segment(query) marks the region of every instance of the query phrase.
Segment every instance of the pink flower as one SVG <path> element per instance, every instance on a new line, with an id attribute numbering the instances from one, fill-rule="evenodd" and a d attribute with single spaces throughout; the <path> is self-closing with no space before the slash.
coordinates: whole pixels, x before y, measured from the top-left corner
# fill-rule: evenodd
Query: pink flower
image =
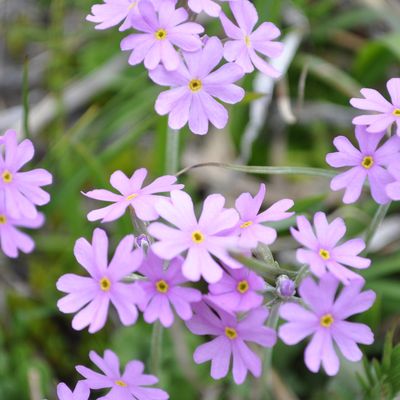
<path id="1" fill-rule="evenodd" d="M 5 206 L 7 212 L 11 217 L 16 218 L 24 217 L 33 219 L 37 217 L 37 211 L 35 206 L 40 206 L 48 203 L 50 199 L 50 195 L 40 187 L 52 184 L 52 177 L 50 173 L 43 169 L 36 169 L 20 173 L 20 169 L 33 158 L 34 152 L 34 148 L 32 142 L 26 138 L 18 145 L 16 132 L 12 130 L 8 130 L 3 137 L 1 146 L 4 146 L 4 158 L 0 150 L 0 195 L 4 192 Z"/>
<path id="2" fill-rule="evenodd" d="M 138 31 L 144 33 L 133 33 L 121 41 L 121 50 L 133 50 L 129 60 L 130 65 L 137 65 L 143 61 L 146 68 L 152 70 L 158 66 L 161 61 L 167 71 L 176 70 L 181 62 L 181 58 L 174 46 L 185 51 L 198 51 L 202 46 L 202 42 L 198 35 L 205 30 L 202 26 L 193 22 L 189 22 L 183 23 L 189 18 L 186 10 L 182 7 L 175 9 L 176 4 L 176 0 L 164 0 L 157 15 L 154 5 L 148 0 L 142 0 L 139 4 L 139 14 L 131 18 L 132 26 Z"/>
<path id="3" fill-rule="evenodd" d="M 253 248 L 257 247 L 258 242 L 270 245 L 276 240 L 277 234 L 275 229 L 262 224 L 263 222 L 278 221 L 291 217 L 294 213 L 286 211 L 294 205 L 293 201 L 289 199 L 284 199 L 275 203 L 262 213 L 258 214 L 265 196 L 266 189 L 264 184 L 261 184 L 259 191 L 254 198 L 248 193 L 244 193 L 240 195 L 235 204 L 236 208 L 240 215 L 240 220 L 238 224 L 237 229 L 239 236 L 239 246 L 245 248 Z"/>
<path id="4" fill-rule="evenodd" d="M 246 312 L 257 307 L 261 306 L 263 300 L 263 296 L 257 292 L 265 291 L 266 285 L 263 279 L 255 273 L 244 267 L 236 270 L 229 270 L 229 273 L 224 273 L 222 279 L 216 283 L 210 284 L 209 287 L 209 294 L 207 297 L 215 304 L 225 310 L 233 312 Z"/>
<path id="5" fill-rule="evenodd" d="M 353 124 L 358 125 L 367 125 L 367 132 L 375 133 L 383 131 L 390 127 L 395 121 L 397 125 L 397 135 L 400 135 L 400 78 L 392 78 L 387 83 L 387 89 L 391 98 L 391 102 L 387 101 L 379 92 L 373 89 L 363 88 L 360 93 L 365 97 L 363 99 L 357 98 L 353 98 L 349 101 L 353 107 L 363 110 L 376 112 L 376 114 L 358 116 L 353 119 Z"/>
<path id="6" fill-rule="evenodd" d="M 95 29 L 103 30 L 117 25 L 123 22 L 119 29 L 121 31 L 131 28 L 130 19 L 131 15 L 137 14 L 137 5 L 140 0 L 104 0 L 104 4 L 94 4 L 91 9 L 92 14 L 87 15 L 86 20 L 96 23 Z"/>
<path id="7" fill-rule="evenodd" d="M 163 197 L 154 193 L 170 192 L 172 190 L 182 189 L 184 185 L 174 184 L 177 179 L 173 176 L 167 175 L 158 178 L 148 186 L 142 187 L 147 171 L 144 167 L 135 171 L 129 179 L 122 171 L 116 171 L 111 175 L 110 182 L 113 187 L 121 193 L 117 194 L 103 189 L 89 191 L 83 195 L 98 200 L 112 202 L 111 205 L 92 211 L 88 215 L 88 220 L 91 221 L 101 220 L 101 222 L 109 222 L 117 219 L 123 215 L 128 207 L 131 206 L 139 218 L 146 221 L 156 219 L 158 215 L 154 208 L 155 203 Z"/>
<path id="8" fill-rule="evenodd" d="M 136 360 L 128 362 L 124 373 L 120 374 L 120 365 L 119 360 L 116 354 L 110 350 L 106 350 L 102 359 L 96 352 L 92 351 L 88 354 L 91 360 L 104 374 L 93 371 L 85 366 L 80 365 L 75 368 L 80 374 L 86 378 L 86 383 L 90 389 L 112 389 L 101 399 L 114 400 L 165 400 L 169 398 L 168 394 L 164 391 L 160 389 L 147 386 L 156 384 L 158 380 L 155 376 L 143 374 L 144 366 L 142 362 Z"/>
<path id="9" fill-rule="evenodd" d="M 400 199 L 400 159 L 398 159 L 398 160 L 391 163 L 388 168 L 388 172 L 390 173 L 392 177 L 395 181 L 390 183 L 386 186 L 386 192 L 388 196 L 391 200 L 394 200 L 399 201 Z"/>
<path id="10" fill-rule="evenodd" d="M 123 325 L 131 325 L 135 323 L 138 313 L 135 304 L 140 300 L 142 293 L 134 284 L 126 284 L 119 281 L 138 269 L 143 259 L 143 252 L 139 249 L 132 251 L 134 244 L 134 235 L 127 235 L 119 244 L 111 261 L 108 266 L 108 239 L 105 231 L 97 228 L 93 234 L 92 244 L 83 238 L 78 239 L 75 245 L 74 252 L 76 259 L 89 273 L 90 277 L 84 277 L 74 274 L 66 274 L 59 278 L 57 285 L 57 289 L 68 294 L 58 301 L 57 305 L 61 312 L 68 313 L 78 312 L 72 320 L 72 327 L 77 330 L 81 330 L 89 326 L 89 333 L 94 333 L 102 329 L 106 321 L 110 304 L 111 302 L 116 309 Z"/>
<path id="11" fill-rule="evenodd" d="M 346 321 L 351 316 L 368 310 L 375 301 L 375 293 L 371 290 L 360 292 L 365 281 L 361 279 L 352 281 L 350 285 L 344 287 L 339 296 L 335 299 L 339 281 L 331 274 L 325 274 L 318 284 L 310 277 L 305 278 L 299 288 L 299 293 L 307 308 L 295 303 L 286 303 L 280 307 L 280 316 L 288 321 L 279 328 L 279 336 L 285 344 L 290 345 L 296 344 L 311 334 L 312 338 L 305 351 L 305 363 L 309 370 L 316 373 L 320 369 L 321 363 L 328 375 L 336 375 L 339 370 L 339 361 L 334 348 L 334 342 L 345 358 L 351 361 L 359 361 L 362 357 L 362 353 L 356 343 L 367 344 L 373 343 L 374 337 L 369 327 L 364 324 Z"/>
<path id="12" fill-rule="evenodd" d="M 89 399 L 90 391 L 88 387 L 84 381 L 79 381 L 76 386 L 74 391 L 73 392 L 69 389 L 65 383 L 62 383 L 58 384 L 57 388 L 57 392 L 58 400 L 87 400 Z"/>
<path id="13" fill-rule="evenodd" d="M 215 37 L 210 37 L 202 49 L 196 52 L 183 52 L 184 60 L 176 71 L 170 72 L 161 66 L 151 71 L 149 75 L 152 80 L 159 85 L 172 87 L 171 89 L 163 92 L 158 96 L 155 106 L 156 112 L 161 115 L 169 114 L 168 123 L 172 129 L 180 129 L 188 123 L 192 133 L 204 135 L 209 131 L 209 121 L 218 129 L 224 128 L 228 121 L 228 113 L 221 103 L 214 99 L 215 97 L 225 103 L 234 104 L 242 100 L 245 93 L 243 89 L 233 83 L 243 77 L 244 73 L 240 67 L 233 63 L 226 64 L 211 72 L 221 61 L 223 54 L 223 48 L 219 39 Z"/>
<path id="14" fill-rule="evenodd" d="M 271 58 L 276 58 L 282 53 L 283 47 L 282 43 L 273 40 L 280 36 L 280 31 L 272 22 L 264 22 L 258 28 L 254 30 L 255 25 L 258 21 L 258 14 L 256 8 L 250 1 L 244 0 L 230 3 L 230 7 L 237 22 L 238 26 L 234 25 L 226 16 L 223 12 L 219 16 L 226 34 L 230 40 L 227 41 L 224 46 L 224 56 L 227 61 L 233 61 L 242 67 L 245 73 L 249 73 L 253 71 L 255 67 L 265 74 L 274 78 L 278 78 L 282 74 L 278 71 L 257 54 L 258 52 Z"/>
<path id="15" fill-rule="evenodd" d="M 360 279 L 360 276 L 347 268 L 345 267 L 348 266 L 359 269 L 364 269 L 370 267 L 370 260 L 366 258 L 358 256 L 365 248 L 365 242 L 360 238 L 352 239 L 338 245 L 338 241 L 345 235 L 346 227 L 342 218 L 336 218 L 329 225 L 326 216 L 323 212 L 317 212 L 314 217 L 314 227 L 316 234 L 307 219 L 303 216 L 297 217 L 297 222 L 298 230 L 291 228 L 291 233 L 294 238 L 305 247 L 297 250 L 296 257 L 299 262 L 309 265 L 311 270 L 316 276 L 321 277 L 325 274 L 327 270 L 337 277 L 341 281 L 347 285 L 351 279 Z"/>
<path id="16" fill-rule="evenodd" d="M 12 258 L 18 257 L 19 251 L 26 253 L 31 253 L 33 250 L 35 245 L 33 240 L 26 234 L 17 228 L 40 228 L 44 222 L 44 214 L 38 213 L 34 219 L 23 217 L 15 219 L 11 216 L 5 208 L 4 202 L 0 201 L 0 242 L 1 248 L 5 255 Z"/>
<path id="17" fill-rule="evenodd" d="M 244 382 L 248 371 L 256 377 L 261 377 L 262 365 L 260 358 L 250 349 L 246 342 L 255 343 L 263 347 L 272 347 L 276 341 L 276 332 L 270 328 L 265 327 L 265 322 L 268 316 L 268 310 L 264 308 L 260 308 L 250 311 L 243 319 L 239 320 L 233 315 L 215 307 L 211 308 L 203 301 L 194 305 L 195 316 L 190 320 L 186 324 L 191 332 L 197 335 L 210 335 L 216 337 L 209 342 L 201 345 L 196 350 L 193 357 L 196 364 L 200 364 L 211 360 L 211 377 L 215 379 L 220 379 L 226 376 L 229 371 L 230 361 L 232 357 L 232 367 L 233 377 L 236 384 L 240 384 Z"/>
<path id="18" fill-rule="evenodd" d="M 162 223 L 156 222 L 151 224 L 148 228 L 148 232 L 159 241 L 152 245 L 152 250 L 161 258 L 169 260 L 187 251 L 182 268 L 183 276 L 192 281 L 198 281 L 202 275 L 208 283 L 214 283 L 222 279 L 222 270 L 219 264 L 213 259 L 212 255 L 233 268 L 239 268 L 243 266 L 228 255 L 228 250 L 233 248 L 237 243 L 237 237 L 230 235 L 226 237 L 225 232 L 237 225 L 238 215 L 234 209 L 224 209 L 225 198 L 218 194 L 210 195 L 205 199 L 201 216 L 198 222 L 194 212 L 192 198 L 186 193 L 174 190 L 171 194 L 171 201 L 161 201 L 157 203 L 156 208 L 161 217 L 178 228 L 173 228 Z"/>
<path id="19" fill-rule="evenodd" d="M 358 126 L 356 129 L 356 137 L 359 144 L 360 150 L 356 149 L 345 136 L 335 137 L 334 144 L 338 152 L 327 154 L 326 159 L 327 163 L 333 167 L 337 168 L 344 167 L 351 167 L 349 170 L 334 177 L 331 182 L 331 189 L 335 191 L 345 189 L 345 193 L 343 199 L 344 203 L 354 203 L 360 196 L 364 182 L 368 179 L 372 197 L 378 204 L 383 204 L 388 202 L 389 198 L 385 191 L 386 185 L 394 180 L 385 167 L 390 163 L 400 157 L 400 138 L 395 136 L 387 140 L 383 145 L 378 148 L 379 143 L 385 135 L 385 132 L 379 132 L 372 134 L 368 133 L 364 126 Z"/>
<path id="20" fill-rule="evenodd" d="M 138 281 L 136 284 L 142 289 L 143 295 L 138 305 L 141 311 L 144 312 L 144 318 L 146 322 L 152 323 L 159 319 L 163 327 L 170 327 L 174 321 L 172 305 L 180 318 L 184 320 L 189 320 L 193 315 L 191 307 L 191 303 L 200 301 L 202 297 L 201 292 L 195 289 L 181 286 L 187 282 L 181 272 L 183 258 L 175 258 L 171 261 L 167 270 L 164 270 L 164 261 L 158 257 L 150 250 L 139 270 L 147 279 L 147 281 Z"/>

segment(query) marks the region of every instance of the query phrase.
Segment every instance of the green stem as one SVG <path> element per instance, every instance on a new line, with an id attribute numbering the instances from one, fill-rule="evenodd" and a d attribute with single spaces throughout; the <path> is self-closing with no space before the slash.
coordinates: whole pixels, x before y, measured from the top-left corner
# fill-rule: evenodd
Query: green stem
<path id="1" fill-rule="evenodd" d="M 391 202 L 388 203 L 383 205 L 379 205 L 371 222 L 365 233 L 366 252 L 368 252 L 370 244 L 377 230 L 381 224 L 387 213 L 390 207 L 391 203 Z"/>
<path id="2" fill-rule="evenodd" d="M 156 321 L 153 326 L 151 341 L 150 358 L 150 368 L 152 373 L 157 376 L 160 368 L 162 351 L 162 344 L 163 328 L 160 322 Z"/>
<path id="3" fill-rule="evenodd" d="M 299 175 L 318 176 L 327 178 L 331 178 L 337 175 L 335 171 L 318 168 L 300 167 L 281 166 L 283 167 L 259 166 L 246 166 L 230 164 L 215 162 L 208 162 L 193 165 L 182 170 L 177 173 L 176 176 L 179 176 L 193 169 L 203 167 L 218 167 L 232 170 L 240 172 L 249 173 L 271 175 Z"/>
<path id="4" fill-rule="evenodd" d="M 24 134 L 26 138 L 30 138 L 29 121 L 29 63 L 28 58 L 25 58 L 23 69 L 23 77 L 22 92 L 23 114 L 23 128 Z"/>
<path id="5" fill-rule="evenodd" d="M 173 130 L 168 127 L 167 130 L 167 135 L 166 152 L 165 156 L 166 164 L 166 174 L 174 174 L 178 171 L 179 165 L 179 130 Z"/>

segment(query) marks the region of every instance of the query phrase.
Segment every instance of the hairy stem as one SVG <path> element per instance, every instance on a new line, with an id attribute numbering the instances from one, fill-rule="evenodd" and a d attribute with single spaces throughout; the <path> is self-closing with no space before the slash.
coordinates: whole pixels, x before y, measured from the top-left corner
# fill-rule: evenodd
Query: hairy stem
<path id="1" fill-rule="evenodd" d="M 150 360 L 150 369 L 153 374 L 157 376 L 160 368 L 161 362 L 162 346 L 163 328 L 160 322 L 156 321 L 153 325 L 152 335 L 151 339 Z"/>
<path id="2" fill-rule="evenodd" d="M 166 152 L 165 156 L 166 164 L 165 166 L 167 174 L 174 174 L 178 171 L 179 165 L 179 130 L 174 130 L 168 127 L 167 130 L 167 135 Z"/>
<path id="3" fill-rule="evenodd" d="M 366 253 L 367 251 L 368 253 L 370 244 L 377 230 L 381 224 L 387 213 L 390 207 L 391 203 L 391 202 L 388 203 L 383 205 L 379 205 L 371 222 L 365 233 Z"/>

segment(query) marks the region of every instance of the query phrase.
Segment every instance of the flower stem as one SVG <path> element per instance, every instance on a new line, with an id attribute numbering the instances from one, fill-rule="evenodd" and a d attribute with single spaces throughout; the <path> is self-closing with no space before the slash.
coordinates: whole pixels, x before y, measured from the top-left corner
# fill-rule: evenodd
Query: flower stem
<path id="1" fill-rule="evenodd" d="M 157 376 L 159 371 L 161 362 L 162 346 L 163 328 L 160 322 L 156 321 L 153 326 L 152 334 L 151 338 L 150 361 L 150 368 L 152 373 Z"/>
<path id="2" fill-rule="evenodd" d="M 178 171 L 179 165 L 179 130 L 174 130 L 168 127 L 167 130 L 167 138 L 166 149 L 165 160 L 166 164 L 165 166 L 167 174 L 174 174 Z"/>
<path id="3" fill-rule="evenodd" d="M 379 205 L 371 222 L 365 233 L 366 253 L 367 251 L 368 253 L 370 244 L 377 230 L 381 224 L 387 213 L 390 207 L 391 203 L 391 202 L 388 203 L 383 205 Z"/>

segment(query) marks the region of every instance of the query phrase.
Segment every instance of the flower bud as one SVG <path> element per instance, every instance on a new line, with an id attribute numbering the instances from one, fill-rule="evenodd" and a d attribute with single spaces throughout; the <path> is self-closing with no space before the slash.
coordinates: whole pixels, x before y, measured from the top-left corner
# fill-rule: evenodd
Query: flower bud
<path id="1" fill-rule="evenodd" d="M 281 275 L 277 278 L 276 285 L 277 291 L 280 296 L 285 297 L 290 297 L 294 295 L 295 293 L 295 285 L 294 281 L 289 278 L 289 277 L 285 275 Z"/>
<path id="2" fill-rule="evenodd" d="M 137 247 L 142 249 L 146 251 L 147 250 L 149 246 L 149 242 L 148 237 L 144 234 L 140 234 L 140 235 L 136 237 L 136 245 Z"/>

